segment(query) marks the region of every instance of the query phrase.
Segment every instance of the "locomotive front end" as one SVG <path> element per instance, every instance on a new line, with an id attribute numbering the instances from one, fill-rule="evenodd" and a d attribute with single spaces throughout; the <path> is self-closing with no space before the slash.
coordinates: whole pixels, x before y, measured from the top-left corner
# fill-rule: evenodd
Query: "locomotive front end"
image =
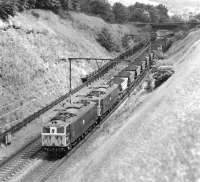
<path id="1" fill-rule="evenodd" d="M 51 125 L 49 126 L 44 126 L 42 130 L 42 147 L 44 151 L 52 152 L 65 151 L 68 147 L 70 143 L 69 138 L 69 132 L 67 132 L 67 128 L 69 127 L 57 125 Z"/>

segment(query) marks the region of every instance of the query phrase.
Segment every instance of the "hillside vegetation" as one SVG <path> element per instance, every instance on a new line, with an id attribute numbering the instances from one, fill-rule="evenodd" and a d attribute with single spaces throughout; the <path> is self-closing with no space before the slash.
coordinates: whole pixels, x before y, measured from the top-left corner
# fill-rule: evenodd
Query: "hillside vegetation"
<path id="1" fill-rule="evenodd" d="M 112 36 L 113 42 L 118 45 L 119 51 L 123 51 L 121 44 L 122 37 L 127 34 L 139 34 L 136 28 L 130 25 L 125 25 L 109 24 L 99 18 L 88 16 L 80 13 L 70 12 L 68 17 L 62 19 L 57 15 L 49 11 L 37 10 L 31 10 L 16 15 L 7 22 L 0 21 L 0 106 L 0 114 L 1 116 L 8 113 L 17 108 L 23 108 L 23 113 L 8 119 L 7 122 L 22 118 L 26 115 L 37 110 L 61 95 L 68 92 L 68 62 L 62 60 L 71 57 L 96 57 L 103 58 L 114 57 L 116 53 L 110 53 L 96 41 L 98 33 L 104 28 L 108 30 Z M 80 83 L 80 77 L 88 73 L 97 68 L 96 63 L 82 61 L 74 62 L 72 66 L 73 70 L 72 74 L 73 80 L 73 87 Z"/>
<path id="2" fill-rule="evenodd" d="M 173 20 L 168 16 L 168 9 L 164 5 L 160 4 L 158 6 L 154 6 L 149 4 L 145 4 L 136 2 L 135 4 L 127 7 L 120 3 L 121 2 L 116 2 L 112 7 L 107 1 L 101 0 L 0 0 L 0 18 L 7 19 L 9 15 L 13 16 L 18 12 L 29 9 L 43 9 L 50 10 L 62 16 L 66 14 L 70 10 L 83 12 L 87 14 L 98 16 L 108 22 L 117 23 L 121 23 L 138 21 L 143 22 L 165 22 Z"/>

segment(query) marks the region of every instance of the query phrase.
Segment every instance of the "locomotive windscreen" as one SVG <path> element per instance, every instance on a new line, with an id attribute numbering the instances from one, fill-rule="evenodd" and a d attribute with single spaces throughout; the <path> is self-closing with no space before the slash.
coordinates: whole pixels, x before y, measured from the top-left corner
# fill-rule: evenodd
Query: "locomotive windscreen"
<path id="1" fill-rule="evenodd" d="M 48 127 L 43 127 L 42 130 L 43 133 L 50 133 L 50 128 Z"/>
<path id="2" fill-rule="evenodd" d="M 64 127 L 57 127 L 57 133 L 64 133 Z"/>

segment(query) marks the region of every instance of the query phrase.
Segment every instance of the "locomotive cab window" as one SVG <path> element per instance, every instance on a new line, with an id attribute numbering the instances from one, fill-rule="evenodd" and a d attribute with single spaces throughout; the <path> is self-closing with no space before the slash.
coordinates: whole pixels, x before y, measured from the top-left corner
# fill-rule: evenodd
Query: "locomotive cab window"
<path id="1" fill-rule="evenodd" d="M 58 127 L 57 129 L 57 133 L 64 133 L 64 127 Z"/>
<path id="2" fill-rule="evenodd" d="M 45 133 L 50 133 L 50 128 L 44 127 L 43 126 L 42 132 Z"/>

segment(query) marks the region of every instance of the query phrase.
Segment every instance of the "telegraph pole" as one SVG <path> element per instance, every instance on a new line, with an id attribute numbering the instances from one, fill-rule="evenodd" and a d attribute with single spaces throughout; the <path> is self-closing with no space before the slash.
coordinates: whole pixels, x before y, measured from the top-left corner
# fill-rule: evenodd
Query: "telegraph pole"
<path id="1" fill-rule="evenodd" d="M 72 84 L 72 74 L 71 63 L 72 65 L 71 60 L 72 62 L 71 58 L 68 58 L 69 62 L 69 79 L 70 89 L 69 94 L 70 92 L 70 105 L 71 103 L 71 98 Z"/>

